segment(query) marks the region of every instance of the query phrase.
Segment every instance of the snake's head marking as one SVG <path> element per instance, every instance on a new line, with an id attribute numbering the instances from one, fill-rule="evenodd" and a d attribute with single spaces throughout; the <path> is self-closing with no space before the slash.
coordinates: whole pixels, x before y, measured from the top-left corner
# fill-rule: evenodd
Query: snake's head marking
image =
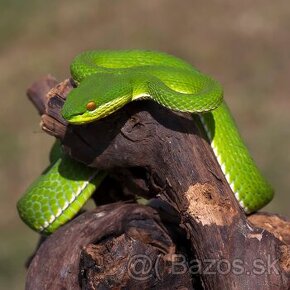
<path id="1" fill-rule="evenodd" d="M 68 95 L 61 112 L 63 118 L 72 124 L 83 124 L 95 121 L 105 117 L 114 112 L 130 101 L 132 94 L 132 88 L 129 82 L 126 82 L 121 76 L 109 74 L 94 74 L 84 79 L 77 88 L 73 89 Z"/>

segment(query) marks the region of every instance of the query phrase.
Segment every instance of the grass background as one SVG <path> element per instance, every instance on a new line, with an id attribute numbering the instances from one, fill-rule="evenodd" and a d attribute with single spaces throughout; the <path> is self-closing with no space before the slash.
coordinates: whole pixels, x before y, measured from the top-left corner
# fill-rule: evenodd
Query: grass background
<path id="1" fill-rule="evenodd" d="M 177 55 L 192 63 L 202 71 L 211 75 L 222 83 L 225 89 L 225 97 L 230 106 L 250 151 L 266 176 L 276 189 L 275 200 L 265 209 L 289 216 L 290 126 L 290 84 L 289 80 L 290 70 L 289 54 L 290 48 L 290 3 L 286 0 L 241 1 L 223 0 L 199 1 L 187 0 L 85 0 L 40 1 L 34 0 L 0 0 L 0 185 L 0 289 L 23 289 L 25 276 L 24 262 L 34 248 L 38 236 L 29 229 L 19 220 L 15 206 L 17 201 L 26 188 L 40 173 L 46 167 L 48 151 L 54 140 L 40 131 L 38 114 L 25 96 L 26 89 L 33 81 L 50 72 L 60 80 L 69 76 L 69 63 L 76 54 L 86 49 L 107 49 L 140 48 L 161 50 Z"/>

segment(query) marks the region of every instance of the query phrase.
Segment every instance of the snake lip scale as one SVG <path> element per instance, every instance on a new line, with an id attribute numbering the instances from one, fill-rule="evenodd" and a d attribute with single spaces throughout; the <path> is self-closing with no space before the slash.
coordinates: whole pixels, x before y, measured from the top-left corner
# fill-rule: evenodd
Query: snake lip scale
<path id="1" fill-rule="evenodd" d="M 248 213 L 256 211 L 268 203 L 273 198 L 273 189 L 262 175 L 254 162 L 239 133 L 234 120 L 227 105 L 223 99 L 223 88 L 217 81 L 202 73 L 186 62 L 174 56 L 161 52 L 146 50 L 126 50 L 120 51 L 106 50 L 102 51 L 95 50 L 84 52 L 76 56 L 71 65 L 71 75 L 77 85 L 68 95 L 61 112 L 65 120 L 72 124 L 77 125 L 94 122 L 111 114 L 130 102 L 146 98 L 150 99 L 171 110 L 198 114 L 214 153 L 224 175 L 241 207 Z M 26 224 L 35 230 L 45 234 L 49 234 L 68 221 L 76 214 L 103 180 L 107 173 L 97 171 L 73 160 L 63 154 L 60 149 L 60 145 L 56 144 L 53 149 L 58 153 L 49 167 L 27 190 L 24 195 L 19 201 L 17 206 L 20 216 Z"/>

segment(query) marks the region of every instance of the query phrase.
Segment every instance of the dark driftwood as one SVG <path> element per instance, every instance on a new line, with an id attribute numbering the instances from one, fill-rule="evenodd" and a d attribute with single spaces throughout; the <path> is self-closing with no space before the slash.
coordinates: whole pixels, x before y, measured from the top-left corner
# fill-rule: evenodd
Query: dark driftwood
<path id="1" fill-rule="evenodd" d="M 124 285 L 132 289 L 139 287 L 143 289 L 150 289 L 157 285 L 168 290 L 172 286 L 177 288 L 181 286 L 191 289 L 192 283 L 189 273 L 184 271 L 180 276 L 170 274 L 176 248 L 166 229 L 163 225 L 157 212 L 149 207 L 118 203 L 102 206 L 91 212 L 86 212 L 63 227 L 45 241 L 35 255 L 28 272 L 26 289 L 81 289 L 100 289 L 117 288 Z M 148 271 L 143 273 L 138 270 L 138 263 L 147 263 Z M 154 267 L 150 267 L 149 261 L 160 264 L 157 274 Z"/>
<path id="2" fill-rule="evenodd" d="M 60 139 L 67 154 L 76 159 L 89 165 L 109 172 L 108 180 L 94 197 L 97 202 L 105 203 L 113 201 L 123 196 L 130 197 L 137 195 L 149 197 L 158 196 L 159 200 L 151 201 L 151 208 L 132 204 L 109 204 L 95 211 L 83 214 L 54 233 L 40 247 L 30 265 L 27 278 L 27 289 L 100 289 L 115 288 L 134 289 L 138 287 L 160 289 L 184 288 L 203 289 L 290 289 L 290 222 L 276 215 L 266 214 L 255 214 L 247 218 L 236 201 L 215 159 L 198 119 L 185 114 L 174 113 L 150 101 L 133 102 L 110 116 L 95 123 L 82 126 L 70 126 L 62 119 L 59 113 L 67 94 L 73 85 L 72 81 L 66 80 L 50 91 L 44 99 L 43 94 L 45 90 L 53 80 L 49 77 L 36 82 L 30 89 L 37 97 L 32 99 L 42 116 L 42 128 L 48 133 Z M 127 260 L 139 254 L 146 255 L 159 271 L 154 268 L 146 280 L 130 276 Z M 188 270 L 185 274 L 179 257 L 174 254 L 181 254 L 187 262 Z M 109 193 L 110 198 L 104 201 L 100 196 Z M 160 256 L 162 261 L 159 265 L 155 260 Z M 177 272 L 172 273 L 172 265 L 176 266 Z"/>

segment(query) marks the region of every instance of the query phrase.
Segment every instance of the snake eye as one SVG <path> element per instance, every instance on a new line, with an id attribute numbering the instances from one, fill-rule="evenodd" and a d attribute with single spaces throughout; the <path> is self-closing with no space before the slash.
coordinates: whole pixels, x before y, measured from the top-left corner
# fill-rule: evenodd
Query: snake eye
<path id="1" fill-rule="evenodd" d="M 96 109 L 96 103 L 93 101 L 89 101 L 91 102 L 88 102 L 86 106 L 87 110 L 92 111 Z"/>

